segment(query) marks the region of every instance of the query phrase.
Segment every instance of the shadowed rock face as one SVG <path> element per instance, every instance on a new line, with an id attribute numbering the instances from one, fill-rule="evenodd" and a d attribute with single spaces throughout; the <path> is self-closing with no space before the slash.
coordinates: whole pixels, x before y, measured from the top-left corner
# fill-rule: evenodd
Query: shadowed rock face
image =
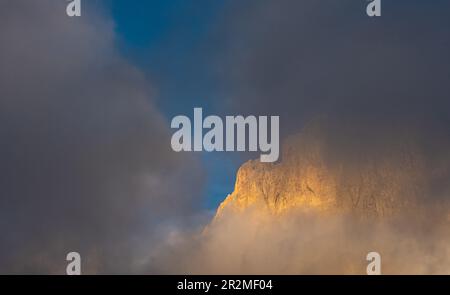
<path id="1" fill-rule="evenodd" d="M 448 199 L 431 197 L 433 183 L 442 169 L 438 167 L 432 167 L 427 155 L 422 150 L 420 144 L 410 133 L 401 133 L 385 144 L 368 149 L 359 149 L 359 145 L 366 145 L 365 139 L 356 137 L 349 138 L 347 143 L 335 139 L 337 130 L 326 132 L 323 124 L 311 124 L 301 133 L 291 137 L 284 143 L 281 163 L 275 164 L 260 163 L 256 160 L 249 161 L 240 167 L 234 190 L 219 207 L 216 219 L 228 211 L 241 212 L 251 207 L 274 214 L 281 214 L 293 209 L 316 210 L 323 212 L 348 213 L 364 218 L 369 217 L 386 217 L 408 212 L 418 214 L 428 207 L 427 200 L 435 206 Z M 439 190 L 449 192 L 447 184 Z"/>

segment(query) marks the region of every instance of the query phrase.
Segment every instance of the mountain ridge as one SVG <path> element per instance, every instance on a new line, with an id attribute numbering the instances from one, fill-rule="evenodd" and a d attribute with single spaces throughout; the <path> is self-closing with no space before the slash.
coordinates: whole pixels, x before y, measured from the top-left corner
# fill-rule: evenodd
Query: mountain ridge
<path id="1" fill-rule="evenodd" d="M 424 194 L 425 182 L 425 160 L 417 146 L 409 137 L 401 138 L 387 147 L 372 154 L 360 155 L 353 153 L 350 157 L 341 155 L 348 152 L 335 152 L 330 146 L 329 136 L 323 132 L 320 126 L 315 125 L 307 128 L 303 132 L 290 137 L 284 144 L 281 161 L 277 163 L 262 163 L 256 160 L 247 161 L 238 169 L 234 191 L 219 205 L 215 219 L 218 219 L 228 211 L 241 212 L 252 206 L 276 215 L 296 209 L 321 211 L 319 212 L 344 212 L 359 215 L 363 217 L 375 217 L 392 216 L 401 211 L 418 209 L 417 203 Z"/>

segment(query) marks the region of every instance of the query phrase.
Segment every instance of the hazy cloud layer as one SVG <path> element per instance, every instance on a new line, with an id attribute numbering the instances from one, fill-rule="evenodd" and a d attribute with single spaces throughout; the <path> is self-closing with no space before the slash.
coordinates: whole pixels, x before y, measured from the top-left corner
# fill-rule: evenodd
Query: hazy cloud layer
<path id="1" fill-rule="evenodd" d="M 305 274 L 366 274 L 367 261 L 366 257 L 369 252 L 376 251 L 382 255 L 382 274 L 450 274 L 450 256 L 448 232 L 448 223 L 432 218 L 429 222 L 418 221 L 413 215 L 402 219 L 378 221 L 370 220 L 358 220 L 353 216 L 345 215 L 325 216 L 309 211 L 297 211 L 281 217 L 262 217 L 259 209 L 249 209 L 240 214 L 230 215 L 210 227 L 206 235 L 188 235 L 182 231 L 172 231 L 165 244 L 159 248 L 152 265 L 160 272 L 182 274 Z"/>

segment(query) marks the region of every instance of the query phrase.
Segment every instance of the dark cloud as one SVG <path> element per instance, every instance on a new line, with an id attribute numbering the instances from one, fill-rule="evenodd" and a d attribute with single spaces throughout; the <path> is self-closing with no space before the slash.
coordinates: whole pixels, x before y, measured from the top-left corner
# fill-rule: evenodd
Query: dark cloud
<path id="1" fill-rule="evenodd" d="M 248 1 L 237 4 L 230 11 L 230 21 L 226 23 L 228 34 L 228 49 L 224 54 L 226 62 L 224 77 L 227 82 L 228 105 L 236 112 L 280 114 L 282 122 L 282 130 L 285 135 L 297 131 L 308 121 L 320 115 L 330 116 L 345 120 L 349 124 L 384 127 L 402 123 L 413 123 L 425 128 L 449 126 L 449 101 L 450 87 L 447 81 L 450 69 L 450 59 L 447 53 L 450 48 L 450 23 L 447 13 L 450 5 L 445 0 L 428 3 L 421 1 L 384 1 L 381 18 L 369 18 L 365 13 L 366 1 L 303 0 L 284 0 L 280 1 Z"/>
<path id="2" fill-rule="evenodd" d="M 196 160 L 186 155 L 180 157 L 171 151 L 168 124 L 152 104 L 152 89 L 139 71 L 122 59 L 116 50 L 113 24 L 98 7 L 84 3 L 83 16 L 78 18 L 68 18 L 65 12 L 66 1 L 3 1 L 0 5 L 0 160 L 1 164 L 0 173 L 0 229 L 2 237 L 0 248 L 0 273 L 65 273 L 65 255 L 71 251 L 79 251 L 82 257 L 84 272 L 125 273 L 138 271 L 140 260 L 145 253 L 157 224 L 175 217 L 180 219 L 194 208 L 201 186 L 202 172 Z"/>

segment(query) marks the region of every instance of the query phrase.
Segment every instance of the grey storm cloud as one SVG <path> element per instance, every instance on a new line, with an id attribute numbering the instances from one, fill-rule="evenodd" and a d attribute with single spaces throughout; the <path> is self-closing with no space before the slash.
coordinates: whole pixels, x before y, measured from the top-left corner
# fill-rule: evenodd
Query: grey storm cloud
<path id="1" fill-rule="evenodd" d="M 242 113 L 278 114 L 282 123 L 282 131 L 285 135 L 298 131 L 305 123 L 319 115 L 335 117 L 349 124 L 384 127 L 409 122 L 433 128 L 449 126 L 450 60 L 448 53 L 450 48 L 450 21 L 447 13 L 450 6 L 446 0 L 427 3 L 420 1 L 384 1 L 381 18 L 369 18 L 365 11 L 367 1 L 337 0 L 282 0 L 278 1 L 246 1 L 242 3 L 235 3 L 229 11 L 229 17 L 224 21 L 228 37 L 223 57 L 226 62 L 222 70 L 228 107 Z"/>
<path id="2" fill-rule="evenodd" d="M 202 183 L 202 174 L 197 160 L 185 155 L 181 157 L 171 151 L 168 124 L 152 103 L 152 88 L 140 72 L 122 58 L 116 48 L 114 26 L 101 8 L 87 3 L 82 17 L 69 18 L 66 14 L 66 1 L 18 1 L 0 2 L 0 229 L 1 233 L 0 254 L 0 273 L 65 273 L 66 254 L 71 251 L 81 252 L 84 273 L 125 273 L 138 271 L 141 257 L 157 224 L 165 220 L 189 214 L 195 205 Z"/>

